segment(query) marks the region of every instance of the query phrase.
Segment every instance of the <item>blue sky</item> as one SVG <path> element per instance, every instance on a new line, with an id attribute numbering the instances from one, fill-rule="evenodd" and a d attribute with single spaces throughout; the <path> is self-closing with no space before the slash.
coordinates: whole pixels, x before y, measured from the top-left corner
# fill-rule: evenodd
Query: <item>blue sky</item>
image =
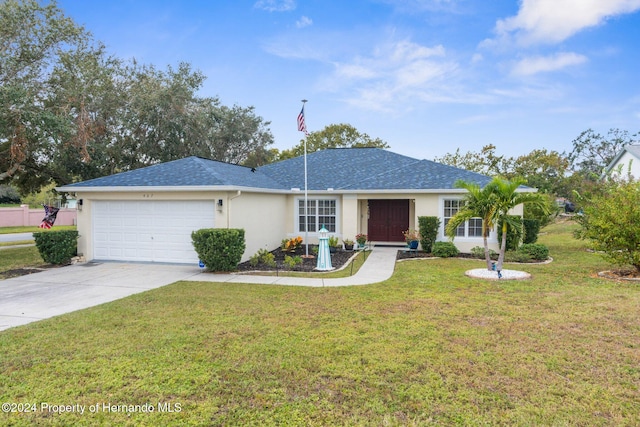
<path id="1" fill-rule="evenodd" d="M 306 99 L 306 123 L 310 132 L 334 123 L 349 123 L 362 132 L 387 141 L 394 152 L 429 160 L 456 151 L 479 151 L 483 145 L 494 144 L 499 154 L 518 156 L 536 149 L 571 151 L 572 140 L 589 127 L 604 135 L 611 128 L 640 132 L 640 0 L 227 0 L 196 1 L 182 0 L 58 0 L 58 5 L 78 23 L 83 25 L 116 56 L 164 68 L 185 61 L 208 76 L 200 96 L 218 96 L 224 105 L 254 106 L 258 115 L 269 121 L 276 148 L 287 149 L 300 142 L 302 135 L 295 126 L 302 99 Z"/>

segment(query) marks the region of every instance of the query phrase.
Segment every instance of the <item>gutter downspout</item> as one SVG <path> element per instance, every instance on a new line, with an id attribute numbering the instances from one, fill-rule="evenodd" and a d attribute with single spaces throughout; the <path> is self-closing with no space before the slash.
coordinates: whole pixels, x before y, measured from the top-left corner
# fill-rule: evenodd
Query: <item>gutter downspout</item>
<path id="1" fill-rule="evenodd" d="M 238 190 L 236 195 L 228 199 L 227 208 L 227 229 L 231 228 L 230 227 L 230 215 L 231 205 L 231 201 L 241 196 L 242 194 L 241 190 Z"/>

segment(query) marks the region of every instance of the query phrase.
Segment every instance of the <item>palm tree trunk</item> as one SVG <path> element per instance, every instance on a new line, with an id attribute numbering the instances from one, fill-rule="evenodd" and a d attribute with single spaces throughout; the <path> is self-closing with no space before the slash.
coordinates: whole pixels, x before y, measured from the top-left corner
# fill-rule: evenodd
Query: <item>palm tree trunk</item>
<path id="1" fill-rule="evenodd" d="M 487 265 L 488 272 L 492 270 L 492 262 L 490 256 L 490 250 L 489 252 L 487 233 L 483 231 L 483 238 L 484 248 L 485 258 Z"/>
<path id="2" fill-rule="evenodd" d="M 499 256 L 497 264 L 496 269 L 499 273 L 502 270 L 506 249 L 507 230 L 507 226 L 506 222 L 507 221 L 503 222 L 502 233 L 502 238 Z"/>

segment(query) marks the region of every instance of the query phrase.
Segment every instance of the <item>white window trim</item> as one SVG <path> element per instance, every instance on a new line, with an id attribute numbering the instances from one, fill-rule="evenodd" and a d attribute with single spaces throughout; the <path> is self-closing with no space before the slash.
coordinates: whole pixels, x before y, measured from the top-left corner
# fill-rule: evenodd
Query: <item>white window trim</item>
<path id="1" fill-rule="evenodd" d="M 444 208 L 445 200 L 463 200 L 464 198 L 460 196 L 451 195 L 447 196 L 439 196 L 439 215 L 441 222 L 439 229 L 439 241 L 448 241 L 449 239 L 445 232 L 445 225 Z M 465 224 L 465 236 L 456 236 L 453 241 L 466 242 L 482 242 L 484 237 L 480 236 L 468 237 L 469 227 L 468 220 Z M 497 234 L 495 228 L 490 231 L 488 238 L 488 243 L 497 242 Z"/>
<path id="2" fill-rule="evenodd" d="M 307 201 L 320 200 L 328 200 L 335 201 L 336 207 L 336 232 L 331 232 L 328 234 L 337 236 L 341 235 L 341 205 L 339 197 L 331 196 L 318 196 L 314 195 L 312 196 L 308 196 Z M 300 225 L 298 208 L 300 201 L 304 203 L 305 197 L 295 197 L 294 202 L 293 211 L 294 209 L 294 235 L 298 236 L 306 232 L 300 231 Z M 308 234 L 311 237 L 318 237 L 319 235 L 318 231 L 313 232 L 309 231 Z M 323 224 L 319 224 L 320 228 Z"/>

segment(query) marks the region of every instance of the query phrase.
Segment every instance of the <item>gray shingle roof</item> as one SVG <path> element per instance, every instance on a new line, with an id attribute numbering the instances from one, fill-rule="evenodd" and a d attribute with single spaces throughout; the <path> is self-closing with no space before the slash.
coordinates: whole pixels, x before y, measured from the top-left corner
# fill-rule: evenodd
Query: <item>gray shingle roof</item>
<path id="1" fill-rule="evenodd" d="M 193 156 L 182 159 L 103 177 L 68 185 L 64 188 L 101 187 L 131 187 L 146 186 L 150 187 L 193 186 L 229 186 L 283 189 L 279 184 L 263 174 L 257 172 L 252 172 L 251 168 L 201 158 Z"/>
<path id="2" fill-rule="evenodd" d="M 491 180 L 486 176 L 426 160 L 420 160 L 377 148 L 351 148 L 347 149 L 331 149 L 315 152 L 307 156 L 308 186 L 309 190 L 326 190 L 330 188 L 337 190 L 396 190 L 407 189 L 411 190 L 452 189 L 456 180 L 461 179 L 472 181 L 482 186 Z M 258 169 L 289 188 L 304 188 L 304 157 L 298 157 L 262 167 Z"/>
<path id="3" fill-rule="evenodd" d="M 351 148 L 347 149 L 330 149 L 312 153 L 307 156 L 308 189 L 321 191 L 329 189 L 350 191 L 403 190 L 438 190 L 453 189 L 456 181 L 460 179 L 471 181 L 483 186 L 490 181 L 490 177 L 426 160 L 420 160 L 377 148 Z M 290 190 L 294 188 L 304 188 L 304 157 L 299 157 L 263 166 L 254 171 L 246 167 L 194 157 L 183 159 L 69 185 L 64 187 L 63 191 L 72 191 L 86 187 L 131 187 L 146 186 L 150 187 L 193 186 L 226 186 L 275 190 Z"/>

